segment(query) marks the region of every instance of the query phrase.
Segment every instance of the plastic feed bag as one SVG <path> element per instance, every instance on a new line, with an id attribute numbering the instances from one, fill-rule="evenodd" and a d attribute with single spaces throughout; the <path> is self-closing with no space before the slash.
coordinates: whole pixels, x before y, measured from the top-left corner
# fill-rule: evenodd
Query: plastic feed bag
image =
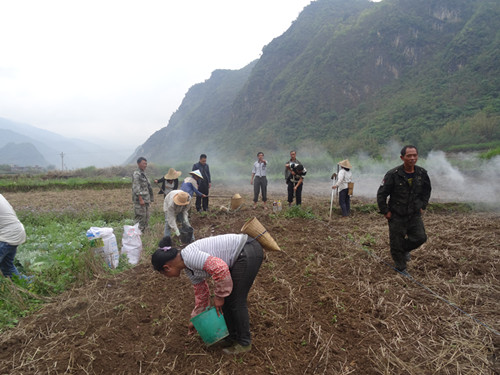
<path id="1" fill-rule="evenodd" d="M 129 264 L 135 265 L 139 262 L 142 250 L 141 232 L 139 228 L 139 223 L 136 223 L 134 226 L 124 225 L 124 230 L 122 240 L 122 254 L 126 254 Z"/>
<path id="2" fill-rule="evenodd" d="M 116 268 L 119 263 L 119 252 L 117 242 L 112 228 L 106 228 L 92 227 L 87 231 L 86 235 L 90 242 L 91 247 L 95 253 L 101 255 L 104 260 L 110 268 Z"/>

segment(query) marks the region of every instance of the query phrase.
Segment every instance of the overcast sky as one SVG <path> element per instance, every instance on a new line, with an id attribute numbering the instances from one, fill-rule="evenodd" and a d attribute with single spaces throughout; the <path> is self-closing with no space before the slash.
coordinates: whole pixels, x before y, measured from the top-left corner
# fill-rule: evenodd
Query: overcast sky
<path id="1" fill-rule="evenodd" d="M 205 81 L 214 69 L 239 69 L 260 56 L 262 48 L 287 29 L 310 0 L 140 0 L 135 1 L 89 0 L 0 0 L 0 117 L 46 129 L 65 136 L 83 138 L 101 143 L 110 140 L 132 150 L 143 142 L 155 131 L 167 125 L 170 116 L 179 106 L 187 90 L 194 84 Z"/>

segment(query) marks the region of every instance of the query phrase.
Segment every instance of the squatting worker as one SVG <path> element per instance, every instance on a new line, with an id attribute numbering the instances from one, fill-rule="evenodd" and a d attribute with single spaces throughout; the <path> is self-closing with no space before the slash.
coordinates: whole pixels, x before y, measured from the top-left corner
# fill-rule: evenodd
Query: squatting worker
<path id="1" fill-rule="evenodd" d="M 163 208 L 165 216 L 165 223 L 164 236 L 170 236 L 173 231 L 175 235 L 180 236 L 180 232 L 177 226 L 177 221 L 182 222 L 182 227 L 186 229 L 191 227 L 188 217 L 188 213 L 190 208 L 191 196 L 187 193 L 181 190 L 172 190 L 165 198 Z"/>
<path id="2" fill-rule="evenodd" d="M 253 208 L 256 209 L 259 195 L 261 191 L 262 195 L 263 208 L 267 210 L 267 179 L 266 174 L 267 162 L 264 158 L 264 152 L 258 152 L 257 156 L 258 160 L 253 164 L 251 179 L 250 184 L 254 186 L 254 197 L 253 201 L 254 203 Z"/>
<path id="3" fill-rule="evenodd" d="M 204 311 L 210 302 L 209 288 L 206 280 L 211 276 L 214 282 L 214 304 L 218 314 L 222 312 L 230 334 L 224 343 L 226 347 L 223 351 L 227 354 L 239 354 L 251 350 L 251 339 L 247 301 L 248 294 L 263 260 L 263 250 L 258 241 L 244 234 L 225 234 L 205 238 L 193 242 L 180 251 L 171 247 L 171 241 L 170 237 L 164 237 L 160 242 L 159 247 L 152 256 L 153 268 L 167 277 L 178 277 L 183 269 L 194 287 L 195 299 L 195 306 L 191 314 L 191 318 Z M 188 331 L 189 335 L 195 332 L 195 328 L 190 321 Z"/>
<path id="4" fill-rule="evenodd" d="M 0 194 L 0 270 L 5 277 L 11 277 L 16 274 L 19 277 L 23 277 L 18 271 L 14 264 L 14 260 L 17 250 L 17 246 L 25 242 L 26 238 L 25 230 L 23 225 L 19 220 L 14 210 L 10 204 L 2 194 Z"/>
<path id="5" fill-rule="evenodd" d="M 135 218 L 135 223 L 139 223 L 139 229 L 143 232 L 148 226 L 150 211 L 150 205 L 154 200 L 153 190 L 149 181 L 145 173 L 147 166 L 147 160 L 143 157 L 139 157 L 137 160 L 138 169 L 133 173 L 132 190 L 132 199 L 134 204 Z"/>
<path id="6" fill-rule="evenodd" d="M 400 157 L 404 164 L 387 172 L 377 192 L 377 202 L 380 211 L 388 221 L 389 227 L 390 247 L 391 255 L 394 261 L 396 270 L 406 273 L 406 266 L 410 258 L 410 252 L 426 242 L 427 238 L 422 218 L 422 214 L 428 203 L 431 192 L 431 184 L 426 170 L 416 165 L 418 158 L 418 151 L 415 146 L 407 145 L 402 148 Z M 387 197 L 390 198 L 387 204 Z"/>

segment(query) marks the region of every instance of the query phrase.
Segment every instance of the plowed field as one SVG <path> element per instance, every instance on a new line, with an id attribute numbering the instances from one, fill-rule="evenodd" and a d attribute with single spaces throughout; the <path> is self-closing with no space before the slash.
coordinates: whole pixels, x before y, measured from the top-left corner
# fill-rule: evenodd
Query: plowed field
<path id="1" fill-rule="evenodd" d="M 496 214 L 464 213 L 442 210 L 427 212 L 424 218 L 429 241 L 413 253 L 408 270 L 412 277 L 406 277 L 393 270 L 388 248 L 388 229 L 384 218 L 375 212 L 362 209 L 364 203 L 375 202 L 355 200 L 352 218 L 340 219 L 337 209 L 329 220 L 329 196 L 308 196 L 305 188 L 303 206 L 312 208 L 314 219 L 273 215 L 272 210 L 251 210 L 249 190 L 241 191 L 214 187 L 211 194 L 228 195 L 238 192 L 245 197 L 245 206 L 237 212 L 224 212 L 219 206 L 228 205 L 229 198 L 212 198 L 210 211 L 203 215 L 192 213 L 191 220 L 197 238 L 226 233 L 239 232 L 246 220 L 256 216 L 281 246 L 282 252 L 268 252 L 249 297 L 249 303 L 253 348 L 251 352 L 236 357 L 224 355 L 219 346 L 206 347 L 198 336 L 187 336 L 187 324 L 194 301 L 192 288 L 187 278 L 167 279 L 152 270 L 149 259 L 154 248 L 144 248 L 142 262 L 137 266 L 113 277 L 101 278 L 57 297 L 36 314 L 22 320 L 19 326 L 3 333 L 0 338 L 0 374 L 7 374 L 302 374 L 500 374 L 500 219 Z M 4 194 L 17 210 L 114 210 L 132 216 L 129 191 L 125 189 L 103 191 L 16 193 Z M 159 222 L 144 236 L 144 243 L 161 238 L 163 228 Z M 156 202 L 153 209 L 161 212 L 161 204 Z M 273 198 L 285 200 L 284 195 Z"/>

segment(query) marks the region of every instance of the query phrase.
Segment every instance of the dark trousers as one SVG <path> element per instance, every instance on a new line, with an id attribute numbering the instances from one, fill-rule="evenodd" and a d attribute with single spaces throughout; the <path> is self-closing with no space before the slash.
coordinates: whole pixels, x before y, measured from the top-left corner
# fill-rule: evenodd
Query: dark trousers
<path id="1" fill-rule="evenodd" d="M 389 222 L 389 227 L 390 247 L 391 255 L 395 263 L 395 267 L 399 270 L 404 270 L 406 267 L 408 253 L 417 248 L 427 241 L 427 237 L 421 215 L 420 214 L 402 217 L 393 214 Z"/>
<path id="2" fill-rule="evenodd" d="M 342 214 L 344 217 L 349 215 L 350 211 L 350 197 L 348 194 L 348 189 L 344 189 L 339 192 L 339 204 L 341 208 Z"/>
<path id="3" fill-rule="evenodd" d="M 294 189 L 295 185 L 293 182 L 288 182 L 288 202 L 291 203 L 292 203 L 294 198 L 294 194 L 295 192 L 296 203 L 297 205 L 301 205 L 301 196 L 303 184 L 302 182 L 294 193 Z"/>
<path id="4" fill-rule="evenodd" d="M 208 206 L 209 198 L 207 197 L 204 198 L 196 196 L 196 203 L 195 201 L 196 211 L 200 211 L 202 208 L 204 212 L 208 210 Z M 209 193 L 209 187 L 208 183 L 203 180 L 201 180 L 198 186 L 198 190 L 202 193 L 206 195 L 210 194 Z"/>
<path id="5" fill-rule="evenodd" d="M 257 204 L 260 190 L 262 193 L 262 201 L 265 202 L 267 201 L 267 180 L 266 176 L 258 177 L 260 176 L 255 176 L 254 179 L 253 183 L 254 187 L 254 197 L 253 202 Z"/>
<path id="6" fill-rule="evenodd" d="M 231 275 L 233 282 L 233 289 L 230 295 L 224 299 L 223 312 L 230 339 L 244 346 L 250 345 L 251 339 L 247 301 L 248 294 L 253 283 L 263 260 L 263 250 L 257 239 L 245 245 L 240 255 L 230 270 Z"/>

